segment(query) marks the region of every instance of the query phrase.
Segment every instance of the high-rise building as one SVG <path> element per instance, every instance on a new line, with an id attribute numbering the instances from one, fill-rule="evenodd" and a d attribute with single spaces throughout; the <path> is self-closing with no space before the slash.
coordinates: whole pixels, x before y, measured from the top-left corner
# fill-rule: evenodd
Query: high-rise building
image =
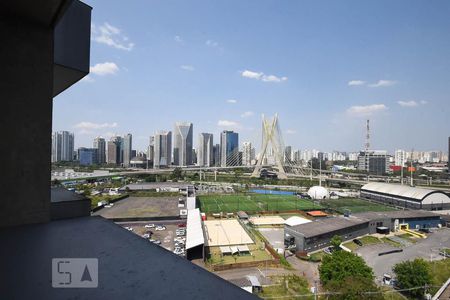
<path id="1" fill-rule="evenodd" d="M 450 137 L 448 137 L 448 150 L 447 161 L 448 173 L 450 173 Z"/>
<path id="2" fill-rule="evenodd" d="M 198 146 L 198 165 L 201 166 L 209 167 L 214 165 L 214 154 L 213 147 L 214 149 L 213 138 L 213 134 L 209 133 L 200 133 L 199 135 Z"/>
<path id="3" fill-rule="evenodd" d="M 291 162 L 293 161 L 292 152 L 292 148 L 291 146 L 287 146 L 285 147 L 284 158 L 284 162 L 286 163 Z"/>
<path id="4" fill-rule="evenodd" d="M 58 132 L 54 132 L 52 136 L 52 155 L 51 160 L 52 162 L 69 161 L 73 161 L 74 145 L 74 134 L 67 131 L 60 131 Z"/>
<path id="5" fill-rule="evenodd" d="M 389 155 L 388 157 L 387 151 L 375 150 L 369 150 L 367 151 L 360 151 L 358 158 L 358 169 L 367 172 L 371 174 L 382 175 L 388 173 L 390 170 Z"/>
<path id="6" fill-rule="evenodd" d="M 213 148 L 213 165 L 216 166 L 220 166 L 221 162 L 221 152 L 220 144 L 215 144 Z"/>
<path id="7" fill-rule="evenodd" d="M 123 166 L 125 167 L 129 167 L 130 163 L 130 161 L 133 157 L 132 150 L 132 134 L 128 133 L 129 134 L 124 135 L 123 140 L 123 149 L 122 147 L 123 155 Z"/>
<path id="8" fill-rule="evenodd" d="M 86 166 L 90 165 L 94 165 L 98 163 L 98 149 L 96 148 L 88 148 L 80 147 L 77 152 L 78 152 L 77 156 L 79 161 L 79 164 L 82 165 Z"/>
<path id="9" fill-rule="evenodd" d="M 243 142 L 242 147 L 242 165 L 247 166 L 251 165 L 252 161 L 255 158 L 252 158 L 252 154 L 253 154 L 254 156 L 254 152 L 252 153 L 252 152 L 254 149 L 252 146 L 251 142 Z"/>
<path id="10" fill-rule="evenodd" d="M 171 154 L 172 142 L 172 133 L 169 131 L 160 131 L 155 134 L 154 141 L 154 155 L 153 164 L 154 168 L 168 167 L 171 163 L 172 158 Z"/>
<path id="11" fill-rule="evenodd" d="M 119 165 L 121 164 L 122 152 L 122 138 L 118 136 L 115 136 L 110 139 L 107 144 L 107 163 L 110 164 Z"/>
<path id="12" fill-rule="evenodd" d="M 188 122 L 176 122 L 174 129 L 174 140 L 173 159 L 174 165 L 185 166 L 192 165 L 192 160 L 193 138 L 193 124 Z"/>
<path id="13" fill-rule="evenodd" d="M 95 137 L 93 144 L 93 148 L 97 149 L 97 162 L 98 164 L 102 164 L 106 163 L 106 144 L 105 139 L 101 137 L 97 137 L 96 139 Z"/>
<path id="14" fill-rule="evenodd" d="M 147 151 L 147 158 L 150 163 L 153 163 L 154 157 L 154 142 L 155 138 L 154 136 L 150 136 L 149 141 L 149 145 Z"/>
<path id="15" fill-rule="evenodd" d="M 394 163 L 396 166 L 400 166 L 405 167 L 407 160 L 406 151 L 402 150 L 396 150 L 395 153 L 394 159 Z"/>
<path id="16" fill-rule="evenodd" d="M 221 133 L 221 142 L 220 146 L 221 150 L 221 167 L 232 166 L 237 166 L 239 162 L 239 140 L 238 133 L 231 131 L 226 131 L 226 130 Z"/>

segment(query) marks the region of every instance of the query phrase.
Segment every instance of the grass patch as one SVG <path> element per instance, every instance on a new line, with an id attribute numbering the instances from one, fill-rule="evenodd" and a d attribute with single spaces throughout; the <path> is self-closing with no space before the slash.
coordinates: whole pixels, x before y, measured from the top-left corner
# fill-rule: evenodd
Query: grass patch
<path id="1" fill-rule="evenodd" d="M 254 213 L 265 211 L 278 211 L 301 210 L 319 209 L 323 207 L 315 204 L 311 201 L 304 199 L 300 199 L 294 195 L 276 195 L 256 194 L 252 194 L 217 195 L 207 195 L 197 196 L 200 204 L 201 211 L 208 213 L 231 212 L 236 212 L 242 210 L 247 212 Z"/>
<path id="2" fill-rule="evenodd" d="M 310 292 L 308 283 L 305 278 L 299 276 L 293 275 L 288 275 L 284 276 L 271 277 L 272 281 L 276 283 L 272 286 L 264 287 L 262 291 L 256 295 L 263 299 L 268 299 L 278 297 L 289 300 L 294 299 L 314 299 L 314 295 Z M 294 295 L 305 295 L 300 298 Z"/>
<path id="3" fill-rule="evenodd" d="M 208 260 L 210 264 L 215 265 L 230 264 L 247 262 L 260 261 L 272 260 L 273 258 L 265 249 L 263 245 L 258 245 L 248 245 L 251 254 L 245 255 L 222 255 L 219 247 L 210 247 L 209 259 Z"/>
<path id="4" fill-rule="evenodd" d="M 378 244 L 383 242 L 383 241 L 375 237 L 371 236 L 365 236 L 357 239 L 362 242 L 363 246 L 367 245 Z M 351 241 L 345 243 L 342 245 L 353 251 L 354 251 L 360 247 L 361 246 L 359 246 L 351 240 Z"/>
<path id="5" fill-rule="evenodd" d="M 408 241 L 412 243 L 416 243 L 417 241 L 417 239 L 415 237 L 408 233 L 405 233 L 397 236 Z"/>
<path id="6" fill-rule="evenodd" d="M 366 212 L 373 211 L 371 212 L 391 211 L 396 209 L 382 204 L 371 202 L 364 200 L 356 198 L 340 198 L 338 199 L 329 199 L 321 200 L 320 203 L 323 206 L 329 209 L 334 210 L 342 214 L 347 210 L 353 213 Z"/>
<path id="7" fill-rule="evenodd" d="M 380 239 L 385 243 L 387 243 L 394 247 L 400 248 L 402 245 L 399 243 L 393 240 L 392 240 L 387 237 L 384 237 Z"/>
<path id="8" fill-rule="evenodd" d="M 444 259 L 440 260 L 431 262 L 428 262 L 429 270 L 432 279 L 431 282 L 433 286 L 439 286 L 431 289 L 431 294 L 432 294 L 436 293 L 440 286 L 446 282 L 450 276 L 450 259 Z"/>

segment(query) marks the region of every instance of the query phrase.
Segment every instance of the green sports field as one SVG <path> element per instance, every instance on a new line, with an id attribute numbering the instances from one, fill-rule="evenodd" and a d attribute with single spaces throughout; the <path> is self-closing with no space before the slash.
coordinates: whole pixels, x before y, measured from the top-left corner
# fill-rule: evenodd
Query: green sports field
<path id="1" fill-rule="evenodd" d="M 237 195 L 203 195 L 197 197 L 200 204 L 201 211 L 207 213 L 232 212 L 236 212 L 241 210 L 252 213 L 267 211 L 275 211 L 304 210 L 319 209 L 322 207 L 309 200 L 301 199 L 293 195 L 275 195 L 253 194 L 241 194 Z"/>

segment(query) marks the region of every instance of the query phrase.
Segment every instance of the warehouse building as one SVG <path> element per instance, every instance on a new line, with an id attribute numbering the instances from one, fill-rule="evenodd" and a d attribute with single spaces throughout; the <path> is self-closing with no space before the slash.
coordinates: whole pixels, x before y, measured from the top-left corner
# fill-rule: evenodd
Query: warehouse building
<path id="1" fill-rule="evenodd" d="M 285 227 L 285 244 L 288 249 L 293 249 L 297 252 L 301 251 L 312 252 L 329 246 L 333 236 L 337 235 L 341 237 L 342 241 L 346 241 L 368 234 L 383 232 L 396 231 L 405 228 L 415 229 L 426 228 L 433 228 L 438 227 L 441 222 L 441 216 L 427 211 L 413 210 L 411 211 L 370 212 L 354 214 L 348 217 L 340 216 L 323 218 L 309 223 Z"/>
<path id="2" fill-rule="evenodd" d="M 361 188 L 360 196 L 366 199 L 386 204 L 404 208 L 413 209 L 438 210 L 443 210 L 450 209 L 450 199 L 449 195 L 442 191 L 436 190 L 413 187 L 402 185 L 373 182 L 365 185 Z"/>

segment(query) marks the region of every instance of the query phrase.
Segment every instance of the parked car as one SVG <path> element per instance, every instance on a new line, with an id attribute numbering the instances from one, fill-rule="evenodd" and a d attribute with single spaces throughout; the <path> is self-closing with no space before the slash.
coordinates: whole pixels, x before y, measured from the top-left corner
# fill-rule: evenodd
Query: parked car
<path id="1" fill-rule="evenodd" d="M 178 227 L 181 228 L 185 228 L 186 227 L 186 223 L 181 223 L 183 224 L 178 224 Z"/>
<path id="2" fill-rule="evenodd" d="M 125 229 L 129 231 L 133 231 L 133 228 L 131 227 L 124 227 Z"/>
<path id="3" fill-rule="evenodd" d="M 325 247 L 324 252 L 327 254 L 332 254 L 332 253 L 334 250 L 335 249 L 331 246 L 330 246 L 326 248 Z"/>
<path id="4" fill-rule="evenodd" d="M 155 224 L 147 224 L 143 227 L 148 228 L 154 228 L 155 226 Z"/>
<path id="5" fill-rule="evenodd" d="M 147 239 L 150 238 L 150 234 L 146 233 L 147 234 L 142 235 L 142 237 Z"/>
<path id="6" fill-rule="evenodd" d="M 359 246 L 363 246 L 363 243 L 358 239 L 353 239 L 353 242 Z"/>
<path id="7" fill-rule="evenodd" d="M 161 231 L 166 230 L 166 227 L 164 226 L 156 226 L 155 229 L 157 231 Z"/>

